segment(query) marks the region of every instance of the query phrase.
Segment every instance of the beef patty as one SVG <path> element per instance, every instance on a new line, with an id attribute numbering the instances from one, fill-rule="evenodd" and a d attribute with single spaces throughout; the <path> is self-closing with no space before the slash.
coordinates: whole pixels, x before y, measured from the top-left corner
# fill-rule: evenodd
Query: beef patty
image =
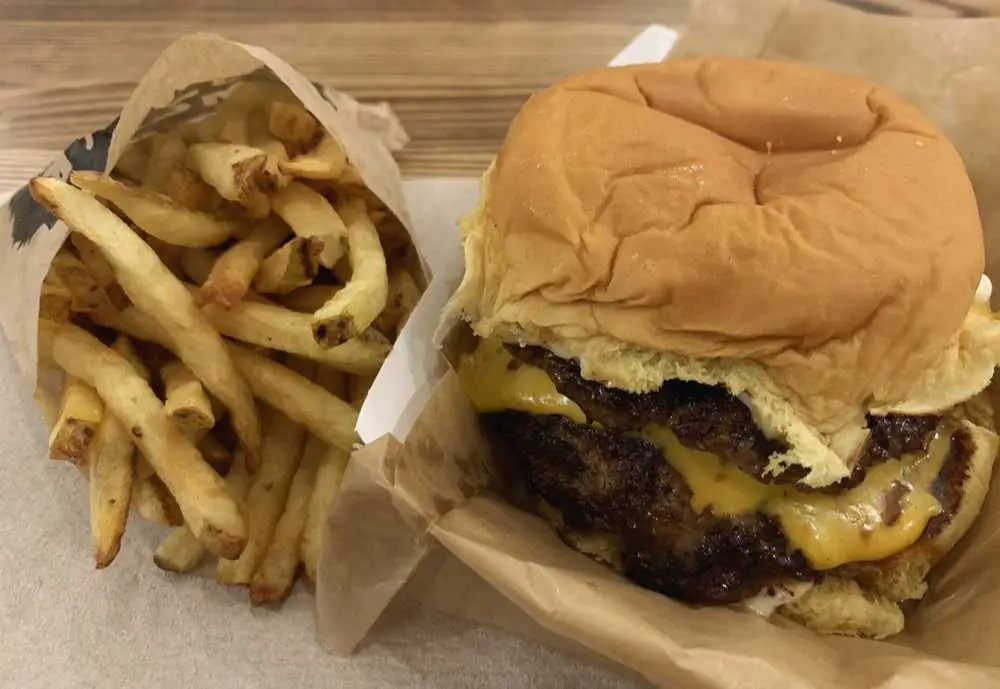
<path id="1" fill-rule="evenodd" d="M 576 363 L 555 356 L 546 350 L 538 347 L 510 347 L 508 351 L 519 360 L 542 369 L 550 376 L 559 392 L 575 402 L 591 420 L 617 432 L 639 431 L 652 422 L 668 426 L 686 446 L 719 455 L 749 474 L 765 482 L 794 483 L 802 479 L 808 470 L 799 466 L 790 467 L 777 474 L 765 474 L 771 456 L 788 449 L 784 442 L 767 438 L 757 426 L 748 407 L 721 386 L 712 386 L 690 381 L 669 380 L 657 391 L 646 394 L 634 394 L 583 378 Z M 867 417 L 870 435 L 850 476 L 819 491 L 838 492 L 861 483 L 869 468 L 890 458 L 925 450 L 940 419 L 936 416 L 887 415 Z"/>
<path id="2" fill-rule="evenodd" d="M 771 584 L 792 580 L 809 581 L 819 577 L 799 551 L 792 549 L 778 521 L 757 511 L 732 517 L 693 511 L 690 491 L 682 477 L 664 459 L 660 447 L 630 433 L 653 421 L 670 426 L 684 444 L 717 453 L 744 468 L 761 466 L 768 455 L 780 447 L 762 436 L 745 406 L 719 388 L 693 383 L 669 383 L 656 393 L 635 395 L 583 380 L 573 365 L 551 356 L 528 352 L 530 363 L 542 362 L 560 391 L 581 406 L 590 419 L 603 426 L 579 425 L 562 416 L 509 411 L 482 415 L 492 441 L 504 446 L 527 490 L 559 511 L 565 527 L 575 532 L 613 534 L 621 539 L 624 574 L 641 586 L 693 603 L 734 603 L 755 595 Z M 961 430 L 953 436 L 950 452 L 932 489 L 944 510 L 927 525 L 925 536 L 940 531 L 958 508 L 972 446 Z M 931 434 L 920 417 L 891 417 L 879 421 L 874 418 L 867 453 L 875 461 L 925 447 Z"/>

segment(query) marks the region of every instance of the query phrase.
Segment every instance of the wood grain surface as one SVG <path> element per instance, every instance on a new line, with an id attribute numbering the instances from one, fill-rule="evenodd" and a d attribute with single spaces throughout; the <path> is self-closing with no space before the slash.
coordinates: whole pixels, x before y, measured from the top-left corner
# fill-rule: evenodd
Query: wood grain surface
<path id="1" fill-rule="evenodd" d="M 605 63 L 632 35 L 651 22 L 682 24 L 688 6 L 683 0 L 273 0 L 0 0 L 0 192 L 12 189 L 39 170 L 74 137 L 109 122 L 162 47 L 187 32 L 208 30 L 270 49 L 312 78 L 370 100 L 389 100 L 414 140 L 399 159 L 406 175 L 478 175 L 501 140 L 509 121 L 528 94 L 567 74 Z M 1000 13 L 1000 0 L 843 0 L 868 10 L 884 13 L 974 17 Z"/>

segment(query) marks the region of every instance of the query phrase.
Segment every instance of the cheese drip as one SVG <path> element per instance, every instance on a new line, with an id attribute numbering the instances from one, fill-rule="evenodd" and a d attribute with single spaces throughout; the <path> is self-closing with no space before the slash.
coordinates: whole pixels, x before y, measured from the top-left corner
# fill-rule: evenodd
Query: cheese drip
<path id="1" fill-rule="evenodd" d="M 757 510 L 778 519 L 792 547 L 800 550 L 814 569 L 825 570 L 851 562 L 880 560 L 900 552 L 917 541 L 931 518 L 942 511 L 930 488 L 940 471 L 950 449 L 950 434 L 937 432 L 926 453 L 911 454 L 870 468 L 863 483 L 838 495 L 801 492 L 790 486 L 763 483 L 713 454 L 684 447 L 668 427 L 652 425 L 639 434 L 662 449 L 667 462 L 682 476 L 692 492 L 692 508 L 699 513 L 708 510 L 719 516 L 746 514 Z M 579 405 L 560 393 L 544 370 L 516 361 L 497 340 L 482 340 L 475 352 L 463 358 L 457 372 L 477 411 L 484 413 L 512 410 L 541 415 L 560 414 L 579 424 L 588 422 Z M 898 517 L 886 524 L 887 502 L 893 493 L 900 493 Z"/>
<path id="2" fill-rule="evenodd" d="M 565 416 L 576 423 L 586 423 L 587 419 L 581 408 L 570 399 L 559 393 L 551 379 L 543 370 L 514 359 L 499 340 L 488 339 L 480 342 L 475 352 L 462 358 L 458 368 L 458 376 L 463 387 L 472 400 L 477 411 L 484 413 L 512 410 L 542 415 L 556 414 Z"/>
<path id="3" fill-rule="evenodd" d="M 692 507 L 699 512 L 708 510 L 717 515 L 736 515 L 757 510 L 776 518 L 793 547 L 800 549 L 812 567 L 818 570 L 828 569 L 851 562 L 880 560 L 899 552 L 917 541 L 931 518 L 941 512 L 941 506 L 930 490 L 950 449 L 950 435 L 938 432 L 927 451 L 888 460 L 870 469 L 860 485 L 836 495 L 801 492 L 790 486 L 763 483 L 735 467 L 724 464 L 717 455 L 684 447 L 667 427 L 650 426 L 642 435 L 663 449 L 667 461 L 684 478 L 692 493 Z M 899 489 L 897 482 L 903 485 L 898 515 L 890 525 L 885 518 L 889 496 Z"/>

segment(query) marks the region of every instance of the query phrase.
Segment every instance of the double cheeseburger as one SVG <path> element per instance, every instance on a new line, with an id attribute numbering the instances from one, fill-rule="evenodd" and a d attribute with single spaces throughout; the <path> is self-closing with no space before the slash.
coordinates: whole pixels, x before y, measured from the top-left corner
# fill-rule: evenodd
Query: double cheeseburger
<path id="1" fill-rule="evenodd" d="M 1000 355 L 1000 325 L 990 312 L 982 230 L 971 184 L 957 151 L 917 109 L 874 83 L 801 65 L 726 59 L 701 59 L 583 73 L 532 97 L 517 116 L 484 182 L 482 199 L 463 227 L 467 272 L 450 308 L 476 335 L 476 346 L 460 360 L 459 375 L 493 442 L 511 461 L 533 501 L 566 542 L 643 586 L 691 604 L 738 604 L 767 614 L 776 611 L 819 631 L 880 638 L 902 630 L 907 603 L 925 595 L 927 573 L 969 529 L 982 505 L 999 445 L 986 393 Z"/>

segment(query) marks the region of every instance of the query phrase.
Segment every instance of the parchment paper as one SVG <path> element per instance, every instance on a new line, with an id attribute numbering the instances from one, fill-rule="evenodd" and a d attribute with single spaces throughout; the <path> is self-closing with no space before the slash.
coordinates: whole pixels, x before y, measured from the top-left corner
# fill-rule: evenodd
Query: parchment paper
<path id="1" fill-rule="evenodd" d="M 1000 487 L 992 491 L 979 521 L 953 556 L 937 572 L 926 600 L 909 622 L 907 632 L 889 643 L 819 636 L 781 618 L 768 622 L 753 615 L 717 608 L 696 610 L 640 588 L 565 546 L 544 522 L 501 501 L 494 494 L 488 454 L 454 374 L 446 369 L 437 383 L 430 383 L 404 442 L 369 450 L 349 470 L 343 497 L 331 512 L 318 598 L 321 640 L 331 649 L 346 653 L 356 645 L 374 616 L 418 569 L 419 560 L 439 544 L 518 608 L 520 615 L 505 613 L 494 595 L 481 594 L 460 567 L 451 575 L 440 570 L 417 593 L 438 603 L 461 590 L 463 598 L 454 611 L 547 639 L 551 633 L 640 674 L 656 684 L 676 689 L 737 688 L 906 689 L 1000 686 L 1000 503 Z M 947 132 L 965 158 L 982 206 L 988 249 L 988 273 L 1000 280 L 1000 127 L 1000 22 L 875 17 L 815 0 L 750 2 L 706 0 L 695 3 L 691 25 L 674 54 L 724 53 L 811 62 L 862 74 L 888 85 L 924 108 Z M 408 558 L 397 548 L 388 559 L 380 545 L 401 537 L 395 529 L 410 528 Z M 346 531 L 353 513 L 385 525 L 362 534 Z M 368 616 L 352 617 L 362 607 Z"/>

